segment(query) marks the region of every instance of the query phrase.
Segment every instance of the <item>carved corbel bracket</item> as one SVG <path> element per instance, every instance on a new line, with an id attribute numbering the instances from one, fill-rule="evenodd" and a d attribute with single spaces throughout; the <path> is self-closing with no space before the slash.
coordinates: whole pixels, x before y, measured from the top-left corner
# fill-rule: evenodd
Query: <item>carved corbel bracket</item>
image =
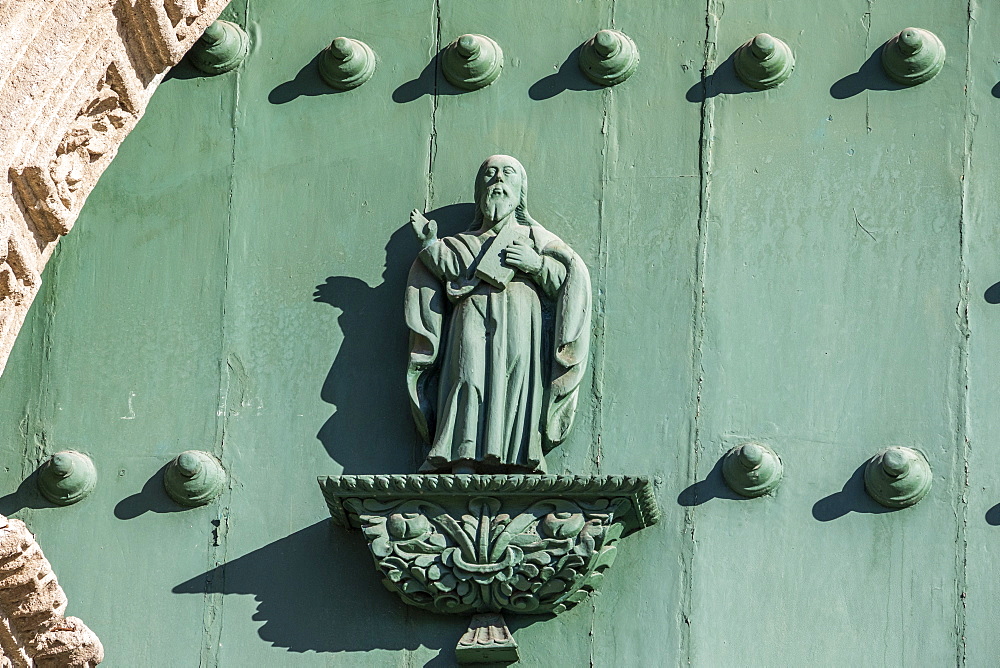
<path id="1" fill-rule="evenodd" d="M 580 602 L 597 589 L 616 557 L 618 538 L 656 523 L 659 513 L 649 479 L 629 476 L 593 476 L 417 474 L 413 475 L 347 475 L 318 478 L 335 524 L 364 532 L 384 585 L 408 604 L 438 613 L 478 615 L 508 612 L 523 614 L 561 613 Z M 498 661 L 511 654 L 511 642 L 496 642 Z M 510 638 L 502 620 L 495 624 L 497 638 Z M 489 657 L 488 645 L 482 645 L 474 655 Z M 482 625 L 482 618 L 474 620 L 469 632 Z"/>

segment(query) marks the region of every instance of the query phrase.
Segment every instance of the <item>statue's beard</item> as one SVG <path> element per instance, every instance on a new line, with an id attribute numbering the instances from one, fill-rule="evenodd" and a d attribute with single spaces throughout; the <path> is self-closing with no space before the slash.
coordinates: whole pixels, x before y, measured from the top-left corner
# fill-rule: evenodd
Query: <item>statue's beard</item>
<path id="1" fill-rule="evenodd" d="M 483 204 L 482 209 L 485 216 L 492 222 L 497 222 L 505 218 L 515 210 L 517 204 L 517 200 L 504 185 L 497 184 L 488 188 Z"/>

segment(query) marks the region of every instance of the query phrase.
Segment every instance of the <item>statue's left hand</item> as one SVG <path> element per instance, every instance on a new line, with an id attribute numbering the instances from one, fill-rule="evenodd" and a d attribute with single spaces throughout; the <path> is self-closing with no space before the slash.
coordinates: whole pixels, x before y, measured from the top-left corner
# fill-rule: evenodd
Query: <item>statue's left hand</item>
<path id="1" fill-rule="evenodd" d="M 504 260 L 507 265 L 531 275 L 537 274 L 542 269 L 542 258 L 534 249 L 529 242 L 525 240 L 517 239 L 505 250 Z"/>

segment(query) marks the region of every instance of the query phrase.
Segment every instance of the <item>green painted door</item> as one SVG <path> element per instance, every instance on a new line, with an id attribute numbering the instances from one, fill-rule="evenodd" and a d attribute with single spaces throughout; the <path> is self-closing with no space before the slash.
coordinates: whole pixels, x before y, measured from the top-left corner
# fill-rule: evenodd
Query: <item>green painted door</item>
<path id="1" fill-rule="evenodd" d="M 448 234 L 469 224 L 474 170 L 488 154 L 511 153 L 528 168 L 532 215 L 581 253 L 594 281 L 592 367 L 574 434 L 548 458 L 552 473 L 647 475 L 654 478 L 664 520 L 626 539 L 599 595 L 557 618 L 509 617 L 526 666 L 990 666 L 999 652 L 994 556 L 1000 546 L 998 415 L 1000 257 L 995 252 L 1000 148 L 997 35 L 1000 7 L 988 2 L 874 0 L 718 2 L 368 0 L 363 2 L 236 0 L 225 16 L 247 27 L 254 45 L 241 69 L 203 78 L 184 62 L 165 82 L 91 197 L 74 231 L 59 247 L 0 384 L 0 512 L 23 518 L 36 534 L 70 599 L 69 613 L 81 617 L 104 640 L 108 666 L 449 666 L 466 621 L 408 609 L 379 584 L 362 536 L 332 528 L 314 477 L 330 473 L 412 473 L 423 457 L 406 403 L 403 287 L 418 245 L 406 220 L 412 207 L 430 211 Z M 866 459 L 890 444 L 923 450 L 935 471 L 932 492 L 914 508 L 887 513 L 865 496 L 860 475 Z M 910 24 L 934 31 L 947 46 L 948 60 L 937 78 L 908 90 L 889 83 L 879 69 L 878 48 Z M 464 94 L 445 83 L 431 60 L 440 47 L 466 32 L 487 34 L 505 49 L 504 73 L 487 89 Z M 90 453 L 101 477 L 95 494 L 71 508 L 50 508 L 25 480 L 46 455 L 67 448 Z M 213 452 L 230 474 L 223 497 L 205 507 L 184 511 L 162 492 L 162 466 L 188 448 Z M 642 54 L 638 73 L 619 87 L 598 91 L 577 72 L 575 48 L 604 26 L 632 36 Z M 750 440 L 768 444 L 784 461 L 785 479 L 773 497 L 739 500 L 722 483 L 717 461 L 729 448 Z M 734 77 L 730 55 L 762 30 L 788 41 L 798 63 L 792 78 L 775 91 L 751 92 Z M 379 56 L 375 76 L 355 91 L 335 93 L 320 81 L 314 58 L 338 34 L 364 40 Z"/>

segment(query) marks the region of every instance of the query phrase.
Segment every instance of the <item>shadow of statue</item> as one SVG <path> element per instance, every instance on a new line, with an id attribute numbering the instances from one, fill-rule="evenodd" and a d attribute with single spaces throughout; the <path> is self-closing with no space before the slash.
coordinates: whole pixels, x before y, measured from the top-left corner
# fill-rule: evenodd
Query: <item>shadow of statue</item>
<path id="1" fill-rule="evenodd" d="M 732 491 L 726 483 L 722 471 L 724 457 L 720 457 L 712 469 L 704 479 L 693 484 L 684 489 L 677 497 L 677 502 L 680 506 L 687 507 L 698 506 L 712 499 L 739 500 L 747 500 L 746 498 Z"/>
<path id="2" fill-rule="evenodd" d="M 403 304 L 407 275 L 420 247 L 408 221 L 392 234 L 385 248 L 386 258 L 381 284 L 373 287 L 353 276 L 332 276 L 316 288 L 314 300 L 341 310 L 337 321 L 344 338 L 321 390 L 321 399 L 337 408 L 316 435 L 331 457 L 340 464 L 345 474 L 413 473 L 425 454 L 410 413 L 405 380 L 408 347 L 408 335 L 404 320 Z M 469 228 L 475 207 L 471 204 L 455 204 L 428 212 L 427 217 L 437 220 L 441 237 Z"/>
<path id="3" fill-rule="evenodd" d="M 420 646 L 437 649 L 454 647 L 469 621 L 465 616 L 437 615 L 407 606 L 381 585 L 364 539 L 359 532 L 348 532 L 323 520 L 191 578 L 171 589 L 174 594 L 252 595 L 259 605 L 251 621 L 264 623 L 256 630 L 262 640 L 291 652 L 360 652 L 376 649 L 415 649 Z"/>
<path id="4" fill-rule="evenodd" d="M 867 461 L 856 469 L 840 491 L 817 501 L 812 508 L 813 518 L 819 521 L 825 522 L 837 519 L 851 512 L 866 514 L 880 514 L 895 511 L 878 503 L 867 494 L 864 484 L 864 474 Z"/>
<path id="5" fill-rule="evenodd" d="M 866 90 L 881 91 L 892 91 L 904 89 L 908 87 L 892 80 L 885 74 L 881 62 L 882 47 L 880 45 L 875 51 L 862 65 L 858 71 L 840 79 L 831 86 L 830 91 L 831 96 L 836 99 L 846 99 L 854 96 Z"/>
<path id="6" fill-rule="evenodd" d="M 260 623 L 257 633 L 262 640 L 290 652 L 362 652 L 374 649 L 411 650 L 421 647 L 442 651 L 424 666 L 455 666 L 454 648 L 467 627 L 472 614 L 436 614 L 407 605 L 382 585 L 363 536 L 360 531 L 349 531 L 333 525 L 329 519 L 321 521 L 193 577 L 173 587 L 172 593 L 183 595 L 252 595 L 258 606 L 250 621 Z M 552 615 L 507 616 L 512 631 L 523 628 Z"/>
<path id="7" fill-rule="evenodd" d="M 737 76 L 735 68 L 735 51 L 723 62 L 717 66 L 713 72 L 689 88 L 685 95 L 686 100 L 693 103 L 702 103 L 707 99 L 716 97 L 721 94 L 741 94 L 755 92 L 761 92 L 747 85 Z"/>
<path id="8" fill-rule="evenodd" d="M 538 101 L 547 100 L 565 91 L 589 91 L 602 90 L 604 86 L 593 83 L 581 72 L 579 64 L 579 55 L 584 45 L 580 44 L 559 67 L 558 71 L 539 80 L 530 86 L 528 94 L 531 99 Z"/>
<path id="9" fill-rule="evenodd" d="M 319 52 L 312 60 L 299 70 L 293 79 L 282 83 L 271 90 L 268 96 L 268 100 L 271 104 L 280 105 L 290 102 L 302 96 L 334 95 L 345 92 L 334 88 L 325 83 L 319 73 L 318 62 L 323 52 Z"/>
<path id="10" fill-rule="evenodd" d="M 458 95 L 469 92 L 454 86 L 445 79 L 440 68 L 441 51 L 439 51 L 429 62 L 415 79 L 405 82 L 396 88 L 392 94 L 393 101 L 400 104 L 412 102 L 426 95 Z"/>

